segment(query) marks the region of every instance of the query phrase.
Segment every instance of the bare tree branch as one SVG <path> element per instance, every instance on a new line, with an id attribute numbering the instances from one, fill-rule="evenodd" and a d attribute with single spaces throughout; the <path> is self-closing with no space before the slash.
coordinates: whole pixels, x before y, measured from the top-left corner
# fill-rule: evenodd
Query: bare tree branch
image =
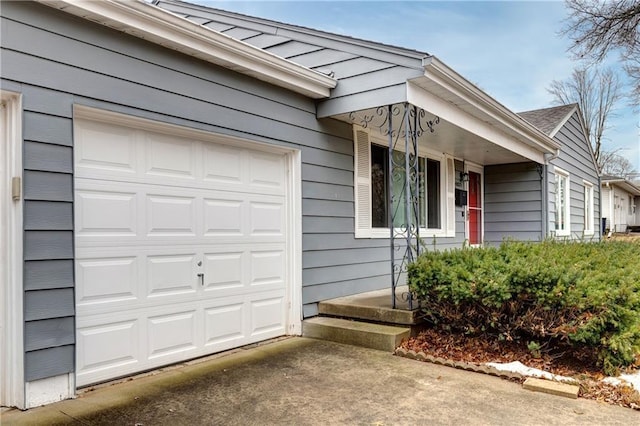
<path id="1" fill-rule="evenodd" d="M 619 177 L 625 177 L 635 172 L 633 164 L 626 158 L 619 154 L 620 148 L 612 151 L 603 151 L 601 152 L 599 165 L 603 174 Z"/>
<path id="2" fill-rule="evenodd" d="M 600 166 L 600 159 L 604 134 L 609 127 L 608 120 L 613 114 L 613 108 L 622 97 L 622 86 L 616 74 L 610 69 L 601 70 L 581 68 L 573 71 L 571 77 L 563 81 L 553 80 L 547 91 L 554 96 L 554 103 L 562 105 L 567 104 L 577 103 L 582 113 L 587 138 L 592 145 L 596 161 Z"/>
<path id="3" fill-rule="evenodd" d="M 575 43 L 570 49 L 577 58 L 588 58 L 596 62 L 600 62 L 612 51 L 618 51 L 625 66 L 626 71 L 633 82 L 634 88 L 629 95 L 632 104 L 640 107 L 640 0 L 565 0 L 569 15 L 562 33 L 569 36 Z"/>

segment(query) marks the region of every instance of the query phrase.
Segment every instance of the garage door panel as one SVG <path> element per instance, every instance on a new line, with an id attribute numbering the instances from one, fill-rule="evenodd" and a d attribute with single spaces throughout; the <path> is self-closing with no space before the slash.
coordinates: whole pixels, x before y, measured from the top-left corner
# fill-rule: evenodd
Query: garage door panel
<path id="1" fill-rule="evenodd" d="M 90 121 L 77 121 L 75 129 L 75 138 L 83 142 L 76 145 L 74 152 L 76 166 L 76 173 L 83 172 L 92 175 L 102 172 L 106 175 L 123 175 L 128 176 L 137 174 L 138 168 L 136 134 L 134 129 Z"/>
<path id="2" fill-rule="evenodd" d="M 204 173 L 203 180 L 208 183 L 213 183 L 236 186 L 242 185 L 242 172 L 244 161 L 243 150 L 222 145 L 208 144 L 204 144 L 203 167 Z"/>
<path id="3" fill-rule="evenodd" d="M 266 335 L 271 337 L 278 335 L 285 334 L 285 299 L 283 295 L 272 297 L 267 297 L 260 299 L 251 301 L 250 306 L 251 326 L 250 335 L 253 337 L 265 336 Z"/>
<path id="4" fill-rule="evenodd" d="M 273 202 L 255 201 L 250 201 L 250 210 L 251 236 L 283 236 L 285 224 L 285 212 L 283 200 Z"/>
<path id="5" fill-rule="evenodd" d="M 276 250 L 254 251 L 250 252 L 251 262 L 251 276 L 249 282 L 251 286 L 264 288 L 265 286 L 274 284 L 278 287 L 284 287 L 285 272 L 285 253 L 283 248 Z"/>
<path id="6" fill-rule="evenodd" d="M 197 319 L 196 309 L 188 311 L 158 315 L 148 318 L 147 322 L 148 346 L 148 359 L 151 360 L 163 357 L 174 356 L 179 353 L 190 352 L 195 352 L 198 346 L 196 331 L 198 328 L 196 323 Z"/>
<path id="7" fill-rule="evenodd" d="M 144 133 L 145 141 L 145 151 L 143 156 L 145 163 L 144 171 L 146 175 L 155 176 L 161 176 L 183 180 L 197 180 L 198 174 L 196 163 L 201 144 L 187 139 L 183 139 L 172 136 L 155 133 L 147 132 Z"/>
<path id="8" fill-rule="evenodd" d="M 174 298 L 177 294 L 191 293 L 195 293 L 198 285 L 196 271 L 197 258 L 196 253 L 191 253 L 187 254 L 173 255 L 147 256 L 147 296 L 150 298 Z"/>
<path id="9" fill-rule="evenodd" d="M 123 192 L 104 190 L 80 190 L 76 191 L 76 216 L 75 220 L 76 228 L 76 233 L 79 237 L 92 236 L 132 237 L 137 235 L 137 194 L 133 192 Z M 108 215 L 102 214 L 108 210 Z"/>
<path id="10" fill-rule="evenodd" d="M 285 190 L 285 166 L 283 156 L 274 154 L 259 152 L 249 152 L 249 184 L 258 191 L 263 191 L 266 189 L 270 189 L 276 193 L 284 194 Z"/>
<path id="11" fill-rule="evenodd" d="M 107 377 L 114 373 L 108 371 L 118 370 L 125 366 L 138 363 L 140 359 L 139 343 L 141 336 L 139 322 L 136 318 L 111 322 L 94 326 L 79 327 L 77 333 L 77 369 L 76 373 L 81 383 L 83 376 L 90 375 L 106 374 Z"/>
<path id="12" fill-rule="evenodd" d="M 241 251 L 227 251 L 215 253 L 205 253 L 203 257 L 204 287 L 205 292 L 215 291 L 219 294 L 224 290 L 235 293 L 237 289 L 243 287 L 243 274 L 247 266 L 247 257 L 245 252 Z"/>
<path id="13" fill-rule="evenodd" d="M 286 155 L 242 144 L 235 146 L 206 141 L 186 130 L 158 132 L 143 126 L 137 129 L 77 120 L 75 173 L 76 267 L 77 384 L 81 386 L 252 343 L 286 334 L 288 305 L 288 192 Z"/>
<path id="14" fill-rule="evenodd" d="M 87 306 L 99 304 L 120 303 L 137 299 L 139 295 L 138 282 L 138 258 L 134 256 L 122 257 L 78 259 L 76 263 L 76 300 L 78 306 Z"/>
<path id="15" fill-rule="evenodd" d="M 242 236 L 244 233 L 242 224 L 246 208 L 246 203 L 241 199 L 205 198 L 203 207 L 204 237 L 234 236 Z"/>
<path id="16" fill-rule="evenodd" d="M 196 226 L 197 220 L 196 211 L 198 202 L 195 197 L 181 197 L 164 195 L 147 195 L 146 199 L 147 225 L 147 236 L 164 236 L 168 235 L 177 236 L 186 236 L 195 237 L 197 232 Z"/>
<path id="17" fill-rule="evenodd" d="M 245 338 L 246 323 L 245 304 L 241 301 L 222 305 L 205 308 L 204 313 L 205 323 L 204 327 L 205 331 L 205 347 L 219 346 L 232 347 L 234 342 L 241 341 Z"/>

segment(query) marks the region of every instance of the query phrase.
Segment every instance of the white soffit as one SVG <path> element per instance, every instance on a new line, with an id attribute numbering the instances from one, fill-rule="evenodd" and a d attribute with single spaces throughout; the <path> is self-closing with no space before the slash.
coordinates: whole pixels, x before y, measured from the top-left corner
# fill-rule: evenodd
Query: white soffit
<path id="1" fill-rule="evenodd" d="M 423 60 L 425 72 L 424 76 L 411 80 L 407 86 L 409 102 L 426 109 L 456 124 L 461 122 L 468 130 L 537 162 L 544 163 L 543 157 L 545 153 L 556 154 L 560 146 L 548 136 L 486 94 L 436 58 L 432 56 Z"/>
<path id="2" fill-rule="evenodd" d="M 175 14 L 142 1 L 110 0 L 36 0 L 43 4 L 181 52 L 293 91 L 315 99 L 326 98 L 337 84 L 337 80 L 206 27 L 201 26 Z"/>

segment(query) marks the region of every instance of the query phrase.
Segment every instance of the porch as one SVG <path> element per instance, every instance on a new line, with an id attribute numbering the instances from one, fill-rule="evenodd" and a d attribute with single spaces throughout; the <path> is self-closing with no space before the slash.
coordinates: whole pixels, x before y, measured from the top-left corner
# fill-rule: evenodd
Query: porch
<path id="1" fill-rule="evenodd" d="M 511 211 L 509 196 L 522 188 L 534 195 L 530 200 L 527 194 L 516 194 L 513 201 L 526 204 L 533 230 L 527 234 L 526 239 L 541 239 L 544 234 L 546 203 L 542 169 L 548 157 L 557 152 L 558 145 L 535 127 L 497 102 L 433 57 L 423 59 L 424 75 L 405 80 L 399 90 L 385 94 L 360 92 L 319 103 L 319 115 L 349 123 L 353 127 L 355 230 L 355 240 L 387 239 L 390 247 L 390 290 L 385 290 L 392 309 L 402 310 L 403 302 L 410 310 L 413 306 L 411 294 L 404 301 L 399 299 L 397 288 L 403 285 L 407 266 L 424 250 L 481 245 L 485 242 L 487 215 L 492 213 L 498 224 L 490 230 L 492 241 L 500 241 L 505 232 L 523 232 L 507 221 L 520 212 L 517 208 Z M 349 296 L 356 306 L 376 298 Z M 523 181 L 500 181 L 499 174 L 507 174 Z M 495 196 L 499 203 L 488 204 L 485 195 Z M 316 313 L 323 314 L 325 302 L 320 302 Z M 487 187 L 500 195 L 484 194 Z"/>

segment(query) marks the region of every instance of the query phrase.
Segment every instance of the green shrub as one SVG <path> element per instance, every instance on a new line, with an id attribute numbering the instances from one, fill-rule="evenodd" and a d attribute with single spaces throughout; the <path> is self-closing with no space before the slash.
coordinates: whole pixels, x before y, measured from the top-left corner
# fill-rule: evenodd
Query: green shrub
<path id="1" fill-rule="evenodd" d="M 491 333 L 501 339 L 531 341 L 562 350 L 570 349 L 578 353 L 591 352 L 606 373 L 614 373 L 621 367 L 633 364 L 640 351 L 640 243 L 620 242 L 582 243 L 561 242 L 549 240 L 541 243 L 507 241 L 497 248 L 463 249 L 440 252 L 429 251 L 423 254 L 408 268 L 408 281 L 411 291 L 419 298 L 427 321 L 465 333 Z"/>

